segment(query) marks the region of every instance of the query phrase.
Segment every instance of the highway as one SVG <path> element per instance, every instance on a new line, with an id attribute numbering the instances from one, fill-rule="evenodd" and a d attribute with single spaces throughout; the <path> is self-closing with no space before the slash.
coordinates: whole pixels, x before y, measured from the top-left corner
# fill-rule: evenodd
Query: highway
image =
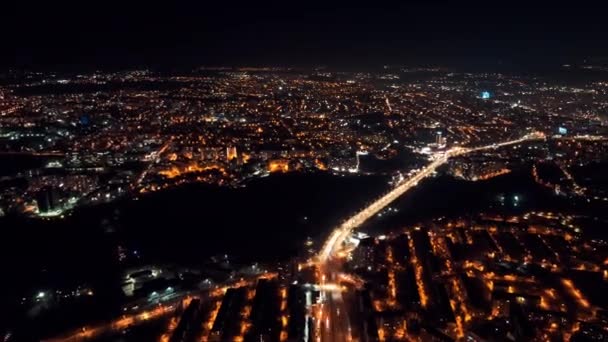
<path id="1" fill-rule="evenodd" d="M 397 185 L 388 192 L 361 210 L 333 229 L 312 264 L 318 266 L 321 279 L 319 288 L 324 299 L 316 309 L 309 313 L 315 318 L 314 341 L 319 342 L 342 342 L 355 340 L 351 333 L 359 328 L 350 321 L 348 313 L 353 308 L 352 295 L 344 296 L 344 291 L 352 291 L 353 286 L 357 288 L 362 288 L 362 280 L 341 272 L 342 262 L 339 257 L 335 257 L 342 248 L 345 240 L 358 228 L 398 198 L 418 185 L 420 181 L 431 175 L 451 158 L 482 151 L 490 150 L 531 141 L 546 139 L 543 133 L 531 133 L 518 139 L 477 147 L 454 147 L 446 151 L 438 152 L 432 156 L 430 163 L 415 174 Z M 117 332 L 155 318 L 173 313 L 176 307 L 175 303 L 165 303 L 147 310 L 131 313 L 120 317 L 113 321 L 90 326 L 70 332 L 63 336 L 45 341 L 62 342 L 78 341 Z M 172 141 L 167 141 L 152 155 L 149 165 L 137 179 L 133 186 L 137 187 L 145 177 L 147 173 L 169 147 Z M 568 139 L 594 141 L 607 139 L 597 136 L 577 136 Z M 246 285 L 248 281 L 242 281 L 227 286 L 233 287 Z M 222 295 L 226 288 L 222 288 L 214 296 Z M 341 287 L 345 283 L 349 283 L 351 287 Z M 277 274 L 270 274 L 273 278 Z"/>
<path id="2" fill-rule="evenodd" d="M 399 184 L 390 191 L 345 221 L 339 226 L 335 228 L 327 239 L 316 258 L 319 263 L 326 263 L 332 254 L 339 249 L 342 244 L 352 232 L 395 200 L 413 188 L 418 185 L 419 181 L 431 175 L 451 158 L 479 151 L 495 149 L 528 141 L 544 139 L 545 136 L 541 133 L 531 133 L 521 138 L 509 141 L 478 147 L 471 148 L 455 147 L 447 151 L 435 154 L 432 162 L 413 176 Z"/>
<path id="3" fill-rule="evenodd" d="M 153 166 L 160 161 L 162 154 L 168 149 L 172 142 L 172 139 L 170 139 L 162 145 L 161 145 L 159 149 L 151 154 L 151 160 L 145 168 L 138 177 L 136 177 L 134 181 L 131 185 L 131 190 L 138 190 L 141 184 Z"/>
<path id="4" fill-rule="evenodd" d="M 174 312 L 178 305 L 173 302 L 160 305 L 148 310 L 130 314 L 126 314 L 110 322 L 89 326 L 67 333 L 65 336 L 43 340 L 43 342 L 76 342 L 85 340 L 98 338 L 101 336 L 115 332 L 123 331 L 128 328 L 142 323 L 146 321 L 164 316 Z"/>
<path id="5" fill-rule="evenodd" d="M 445 164 L 450 158 L 464 155 L 470 153 L 495 149 L 528 141 L 544 139 L 544 133 L 531 133 L 521 138 L 504 142 L 474 148 L 454 147 L 447 151 L 436 153 L 432 158 L 432 162 L 410 178 L 397 185 L 387 193 L 345 221 L 333 230 L 320 250 L 316 261 L 322 276 L 322 282 L 335 280 L 340 273 L 340 263 L 332 258 L 341 247 L 345 241 L 353 231 L 382 210 L 388 205 L 411 189 L 417 186 L 420 181 L 434 173 L 436 169 Z M 324 291 L 323 295 L 325 299 L 315 317 L 320 328 L 317 332 L 314 340 L 320 342 L 348 341 L 352 340 L 351 329 L 351 323 L 346 313 L 348 305 L 345 301 L 341 291 Z"/>

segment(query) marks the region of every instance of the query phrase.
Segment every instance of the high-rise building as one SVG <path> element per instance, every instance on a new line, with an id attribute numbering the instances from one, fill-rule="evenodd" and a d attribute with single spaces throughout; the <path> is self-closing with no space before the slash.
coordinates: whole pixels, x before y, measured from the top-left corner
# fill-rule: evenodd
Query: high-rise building
<path id="1" fill-rule="evenodd" d="M 438 131 L 436 134 L 436 141 L 435 141 L 438 146 L 446 145 L 445 144 L 446 140 L 443 136 L 441 131 Z"/>
<path id="2" fill-rule="evenodd" d="M 232 146 L 228 147 L 227 148 L 227 152 L 226 150 L 227 156 L 227 161 L 231 161 L 232 159 L 236 159 L 238 156 L 236 147 Z"/>
<path id="3" fill-rule="evenodd" d="M 437 132 L 435 135 L 435 143 L 437 146 L 438 147 L 443 147 L 447 144 L 448 140 L 446 137 L 444 137 L 442 132 L 441 131 L 437 131 Z"/>
<path id="4" fill-rule="evenodd" d="M 58 197 L 56 192 L 53 188 L 49 187 L 45 187 L 36 193 L 36 200 L 38 207 L 39 212 L 44 214 L 50 212 L 54 210 L 58 207 Z"/>

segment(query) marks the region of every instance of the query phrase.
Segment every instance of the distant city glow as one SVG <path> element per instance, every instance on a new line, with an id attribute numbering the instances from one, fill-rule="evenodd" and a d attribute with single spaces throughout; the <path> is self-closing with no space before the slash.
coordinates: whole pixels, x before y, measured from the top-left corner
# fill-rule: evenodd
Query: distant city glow
<path id="1" fill-rule="evenodd" d="M 559 81 L 533 73 L 465 72 L 459 70 L 386 65 L 382 69 L 250 67 L 202 67 L 191 70 L 31 71 L 16 69 L 0 73 L 0 226 L 6 229 L 6 245 L 31 256 L 35 263 L 8 277 L 20 283 L 6 308 L 20 308 L 8 322 L 15 333 L 31 333 L 48 342 L 114 339 L 173 341 L 376 341 L 477 340 L 476 332 L 491 340 L 578 340 L 585 336 L 608 341 L 601 290 L 608 278 L 608 240 L 594 227 L 603 222 L 608 193 L 601 180 L 608 154 L 608 83 L 598 76 L 591 81 Z M 69 328 L 54 336 L 37 336 L 39 328 L 54 323 L 58 311 Z M 584 74 L 608 71 L 603 65 L 573 64 L 566 70 L 571 77 L 584 68 Z M 11 230 L 19 230 L 18 238 L 13 240 Z"/>

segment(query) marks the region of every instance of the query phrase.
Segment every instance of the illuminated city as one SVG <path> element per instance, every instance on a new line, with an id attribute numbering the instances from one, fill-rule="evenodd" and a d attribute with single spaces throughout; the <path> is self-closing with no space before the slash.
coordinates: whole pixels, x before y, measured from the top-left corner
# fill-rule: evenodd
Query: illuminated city
<path id="1" fill-rule="evenodd" d="M 548 17 L 539 22 L 548 28 L 539 31 L 534 7 L 520 17 L 521 29 L 506 30 L 513 8 L 486 15 L 487 31 L 474 33 L 456 17 L 471 20 L 487 14 L 481 8 L 420 5 L 389 10 L 375 7 L 322 9 L 249 4 L 234 10 L 217 4 L 145 9 L 126 6 L 123 13 L 102 9 L 91 20 L 108 20 L 117 27 L 98 27 L 80 19 L 82 33 L 65 23 L 81 10 L 52 5 L 48 17 L 38 8 L 36 32 L 25 29 L 6 43 L 18 61 L 0 61 L 0 220 L 4 238 L 0 333 L 1 341 L 91 342 L 128 341 L 360 342 L 383 341 L 608 341 L 608 234 L 608 92 L 607 35 L 558 26 Z M 64 50 L 59 45 L 72 43 L 69 32 L 81 43 Z M 505 38 L 500 44 L 485 36 L 486 32 Z M 421 24 L 433 19 L 437 26 L 427 31 Z"/>

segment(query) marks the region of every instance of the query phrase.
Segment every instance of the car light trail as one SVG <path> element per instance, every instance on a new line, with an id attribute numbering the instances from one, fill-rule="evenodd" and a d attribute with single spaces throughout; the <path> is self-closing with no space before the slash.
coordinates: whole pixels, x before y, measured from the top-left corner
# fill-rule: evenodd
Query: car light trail
<path id="1" fill-rule="evenodd" d="M 433 161 L 419 172 L 397 186 L 386 194 L 375 201 L 365 208 L 348 219 L 332 231 L 318 255 L 318 262 L 325 263 L 329 258 L 342 244 L 352 232 L 395 200 L 416 186 L 420 181 L 434 173 L 436 169 L 443 165 L 451 158 L 479 151 L 495 149 L 506 146 L 513 145 L 528 141 L 544 139 L 544 134 L 536 132 L 526 135 L 519 139 L 474 148 L 454 147 L 448 151 L 436 154 Z"/>

